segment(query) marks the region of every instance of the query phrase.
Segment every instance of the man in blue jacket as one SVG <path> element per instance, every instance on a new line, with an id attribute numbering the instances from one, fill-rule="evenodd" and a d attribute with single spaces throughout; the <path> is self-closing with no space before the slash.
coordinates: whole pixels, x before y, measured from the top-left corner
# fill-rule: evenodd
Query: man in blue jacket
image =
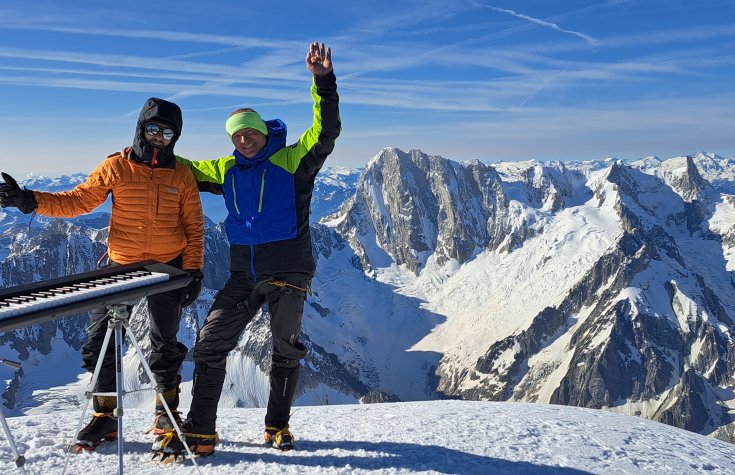
<path id="1" fill-rule="evenodd" d="M 311 92 L 314 102 L 314 118 L 312 126 L 292 145 L 286 146 L 286 125 L 279 119 L 264 121 L 253 109 L 238 109 L 232 113 L 226 123 L 226 129 L 235 147 L 233 155 L 209 161 L 191 161 L 180 159 L 192 169 L 201 189 L 212 189 L 223 194 L 228 211 L 225 226 L 231 249 L 231 275 L 224 288 L 220 290 L 198 335 L 194 352 L 195 368 L 190 412 L 182 427 L 189 447 L 198 455 L 211 455 L 218 440 L 215 429 L 217 407 L 225 377 L 227 355 L 236 345 L 246 326 L 265 303 L 269 307 L 273 345 L 269 398 L 265 420 L 265 441 L 282 450 L 293 449 L 294 437 L 287 427 L 301 359 L 306 355 L 306 349 L 299 339 L 303 307 L 315 268 L 309 226 L 310 204 L 315 177 L 333 148 L 341 129 L 336 82 L 331 59 L 331 49 L 322 44 L 312 43 L 306 57 L 306 65 L 313 75 Z M 173 433 L 158 438 L 152 449 L 163 454 L 182 452 L 183 446 Z"/>

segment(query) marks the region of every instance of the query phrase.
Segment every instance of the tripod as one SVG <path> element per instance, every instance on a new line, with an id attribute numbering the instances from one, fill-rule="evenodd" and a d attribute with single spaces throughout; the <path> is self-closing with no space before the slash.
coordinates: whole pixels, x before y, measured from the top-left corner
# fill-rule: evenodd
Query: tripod
<path id="1" fill-rule="evenodd" d="M 144 370 L 150 380 L 155 386 L 154 388 L 188 455 L 200 475 L 201 472 L 179 426 L 163 396 L 163 388 L 156 385 L 154 376 L 129 325 L 129 307 L 124 303 L 108 306 L 108 314 L 111 316 L 91 381 L 85 394 L 86 400 L 79 422 L 76 428 L 74 438 L 75 443 L 81 429 L 90 401 L 95 396 L 117 396 L 117 406 L 113 413 L 117 420 L 117 433 L 118 475 L 123 475 L 123 448 L 124 444 L 123 431 L 123 418 L 124 414 L 123 397 L 126 392 L 123 387 L 122 355 L 123 339 L 123 328 L 125 328 L 127 337 L 134 348 Z M 116 392 L 95 392 L 97 383 L 105 355 L 114 332 L 115 346 L 114 351 L 116 363 Z M 68 460 L 68 450 L 65 457 L 64 469 L 63 473 L 65 473 Z"/>
<path id="2" fill-rule="evenodd" d="M 0 408 L 0 424 L 2 425 L 13 455 L 13 459 L 23 475 L 27 473 L 24 468 L 25 462 L 25 457 L 18 454 L 17 448 L 2 410 Z M 20 369 L 20 363 L 13 361 L 2 359 L 0 362 L 16 369 Z"/>

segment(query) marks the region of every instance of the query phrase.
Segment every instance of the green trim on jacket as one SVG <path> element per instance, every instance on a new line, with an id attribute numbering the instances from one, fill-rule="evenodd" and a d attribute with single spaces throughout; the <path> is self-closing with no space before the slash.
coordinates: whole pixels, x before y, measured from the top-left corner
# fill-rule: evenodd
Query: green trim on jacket
<path id="1" fill-rule="evenodd" d="M 223 184 L 226 171 L 235 163 L 235 157 L 231 155 L 217 159 L 198 161 L 192 161 L 180 156 L 175 157 L 177 160 L 188 167 L 192 172 L 197 182 L 206 182 L 219 184 Z"/>
<path id="2" fill-rule="evenodd" d="M 318 141 L 322 130 L 321 97 L 317 92 L 317 85 L 313 78 L 311 89 L 311 95 L 314 102 L 313 109 L 313 123 L 311 127 L 301 135 L 297 143 L 282 149 L 277 152 L 269 158 L 272 163 L 294 174 L 303 159 Z"/>

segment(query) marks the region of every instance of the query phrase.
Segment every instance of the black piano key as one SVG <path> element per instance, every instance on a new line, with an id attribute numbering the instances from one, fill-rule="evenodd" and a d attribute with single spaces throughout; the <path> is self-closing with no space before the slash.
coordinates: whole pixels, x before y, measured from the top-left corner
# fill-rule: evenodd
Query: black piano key
<path id="1" fill-rule="evenodd" d="M 28 296 L 16 296 L 18 297 L 14 297 L 6 299 L 6 301 L 10 302 L 11 304 L 15 304 L 24 303 L 35 300 L 35 298 Z"/>

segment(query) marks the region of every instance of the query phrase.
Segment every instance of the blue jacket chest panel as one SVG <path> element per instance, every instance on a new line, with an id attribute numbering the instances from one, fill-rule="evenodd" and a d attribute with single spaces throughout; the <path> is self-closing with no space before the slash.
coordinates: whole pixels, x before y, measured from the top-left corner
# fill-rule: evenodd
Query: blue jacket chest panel
<path id="1" fill-rule="evenodd" d="M 254 245 L 296 238 L 297 228 L 294 176 L 286 170 L 266 160 L 262 165 L 250 168 L 234 165 L 225 174 L 223 186 L 225 201 L 229 212 L 225 223 L 228 239 L 231 244 Z"/>

